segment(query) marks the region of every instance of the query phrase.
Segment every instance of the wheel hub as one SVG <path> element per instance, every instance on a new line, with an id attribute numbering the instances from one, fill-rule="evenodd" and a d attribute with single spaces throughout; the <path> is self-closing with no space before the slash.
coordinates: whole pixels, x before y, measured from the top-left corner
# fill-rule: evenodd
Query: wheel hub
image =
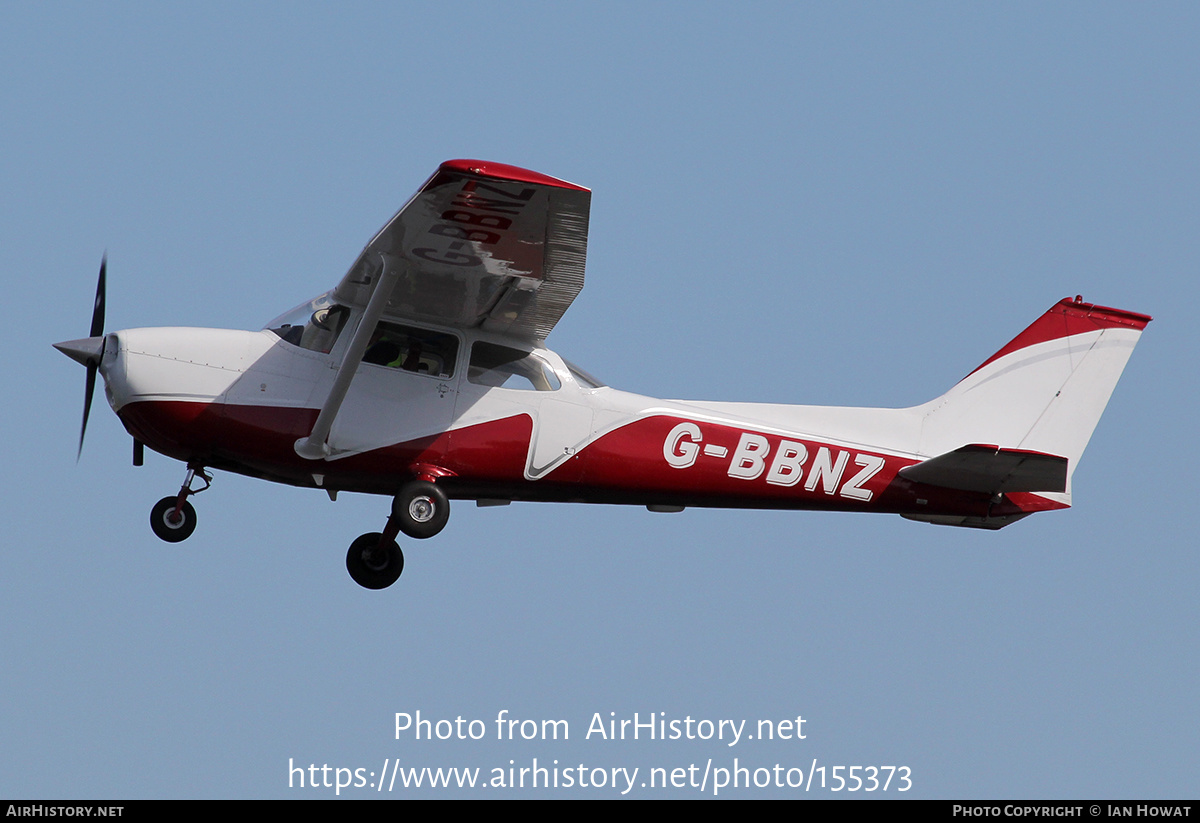
<path id="1" fill-rule="evenodd" d="M 388 559 L 387 552 L 376 548 L 363 551 L 362 556 L 363 564 L 368 568 L 374 571 L 381 571 L 388 566 Z"/>
<path id="2" fill-rule="evenodd" d="M 409 503 L 408 510 L 409 514 L 413 521 L 421 523 L 429 522 L 433 517 L 435 513 L 435 505 L 433 500 L 426 496 L 419 496 L 413 498 Z"/>

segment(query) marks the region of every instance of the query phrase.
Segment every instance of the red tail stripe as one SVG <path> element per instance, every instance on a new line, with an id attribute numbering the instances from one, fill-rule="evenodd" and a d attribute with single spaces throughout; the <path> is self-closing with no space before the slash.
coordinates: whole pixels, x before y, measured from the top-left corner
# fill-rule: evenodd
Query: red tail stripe
<path id="1" fill-rule="evenodd" d="M 1142 330 L 1152 319 L 1149 315 L 1082 302 L 1080 298 L 1064 298 L 971 373 L 979 370 L 996 360 L 1012 352 L 1040 343 L 1106 328 L 1119 327 Z"/>

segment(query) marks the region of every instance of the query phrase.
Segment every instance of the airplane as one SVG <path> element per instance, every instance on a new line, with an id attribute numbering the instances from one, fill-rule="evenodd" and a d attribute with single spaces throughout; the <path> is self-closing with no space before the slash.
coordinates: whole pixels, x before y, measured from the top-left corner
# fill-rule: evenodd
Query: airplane
<path id="1" fill-rule="evenodd" d="M 490 506 L 526 500 L 640 505 L 658 513 L 705 507 L 885 512 L 928 523 L 996 530 L 1037 512 L 1070 507 L 1072 473 L 1150 316 L 1088 303 L 1078 296 L 1061 300 L 942 396 L 911 408 L 853 408 L 657 399 L 614 389 L 544 346 L 544 341 L 583 287 L 591 190 L 511 165 L 473 160 L 446 161 L 366 246 L 337 286 L 254 331 L 196 328 L 140 328 L 104 333 L 106 256 L 101 265 L 89 337 L 54 346 L 87 368 L 80 455 L 97 373 L 104 378 L 107 400 L 134 441 L 134 465 L 142 465 L 145 446 L 187 465 L 182 487 L 152 507 L 153 534 L 170 543 L 185 540 L 197 526 L 191 497 L 208 488 L 217 469 L 295 486 L 392 497 L 384 531 L 362 534 L 349 545 L 346 563 L 351 579 L 369 589 L 385 589 L 401 576 L 405 560 L 395 538 L 428 539 L 445 528 L 452 499 Z"/>

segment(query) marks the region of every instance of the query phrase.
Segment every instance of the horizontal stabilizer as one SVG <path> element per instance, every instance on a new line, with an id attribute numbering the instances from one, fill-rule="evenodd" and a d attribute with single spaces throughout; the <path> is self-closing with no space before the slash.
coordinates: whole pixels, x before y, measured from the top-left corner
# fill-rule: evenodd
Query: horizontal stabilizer
<path id="1" fill-rule="evenodd" d="M 971 444 L 900 470 L 899 475 L 912 481 L 950 489 L 993 493 L 1034 492 L 1064 492 L 1067 486 L 1068 458 L 1035 451 L 1016 449 L 1005 449 L 990 445 Z"/>

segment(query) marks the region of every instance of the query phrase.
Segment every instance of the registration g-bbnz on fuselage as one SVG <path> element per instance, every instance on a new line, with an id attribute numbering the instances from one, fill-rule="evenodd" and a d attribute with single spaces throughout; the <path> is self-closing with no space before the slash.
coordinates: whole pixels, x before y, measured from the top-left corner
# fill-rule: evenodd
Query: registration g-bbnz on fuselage
<path id="1" fill-rule="evenodd" d="M 882 409 L 663 400 L 615 390 L 545 347 L 544 340 L 583 287 L 591 191 L 571 183 L 503 164 L 458 160 L 445 163 L 365 247 L 336 288 L 272 322 L 262 331 L 149 327 L 103 334 L 104 267 L 90 337 L 57 346 L 88 367 L 88 403 L 96 372 L 103 376 L 110 404 L 135 440 L 135 464 L 145 446 L 188 465 L 184 485 L 152 509 L 151 526 L 161 538 L 174 542 L 190 536 L 197 516 L 188 498 L 207 487 L 212 468 L 325 491 L 382 494 L 394 499 L 385 528 L 354 540 L 346 557 L 351 576 L 363 586 L 382 589 L 396 580 L 404 565 L 395 537 L 431 538 L 446 524 L 451 500 L 474 500 L 481 506 L 523 501 L 563 501 L 642 505 L 659 512 L 694 506 L 889 512 L 932 523 L 997 529 L 1035 512 L 1069 507 L 1072 474 L 1149 316 L 1065 298 L 940 398 L 908 409 Z"/>

